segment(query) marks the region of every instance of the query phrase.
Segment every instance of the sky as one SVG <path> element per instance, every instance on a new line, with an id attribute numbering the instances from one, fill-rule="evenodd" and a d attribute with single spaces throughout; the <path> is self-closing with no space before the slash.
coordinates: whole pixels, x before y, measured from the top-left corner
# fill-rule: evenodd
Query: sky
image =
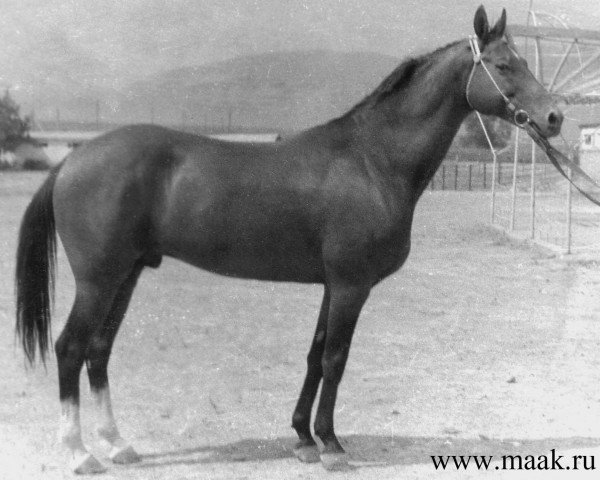
<path id="1" fill-rule="evenodd" d="M 0 88 L 32 93 L 37 79 L 53 75 L 60 81 L 108 86 L 116 88 L 158 72 L 183 66 L 198 65 L 240 56 L 271 51 L 328 49 L 340 51 L 371 51 L 401 58 L 427 51 L 472 33 L 473 14 L 482 0 L 299 0 L 0 0 L 0 66 Z M 534 9 L 547 11 L 580 28 L 600 29 L 600 1 L 594 0 L 533 0 Z M 484 2 L 491 20 L 498 18 L 503 6 L 508 10 L 509 23 L 526 23 L 530 0 L 489 0 Z"/>

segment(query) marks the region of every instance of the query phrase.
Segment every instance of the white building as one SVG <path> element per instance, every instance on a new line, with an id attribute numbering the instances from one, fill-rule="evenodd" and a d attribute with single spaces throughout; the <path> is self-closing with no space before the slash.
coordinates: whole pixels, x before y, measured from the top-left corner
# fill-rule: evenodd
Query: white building
<path id="1" fill-rule="evenodd" d="M 23 144 L 23 148 L 18 149 L 13 156 L 15 163 L 22 164 L 27 161 L 34 160 L 39 163 L 46 163 L 51 166 L 58 164 L 70 153 L 72 149 L 104 133 L 101 131 L 34 131 L 29 134 L 34 142 Z M 210 135 L 211 137 L 225 141 L 261 143 L 278 141 L 281 137 L 276 133 L 257 134 L 239 133 L 229 133 L 227 134 L 220 134 Z"/>
<path id="2" fill-rule="evenodd" d="M 579 154 L 580 166 L 594 179 L 600 180 L 600 123 L 595 123 L 591 124 L 584 124 L 580 125 Z"/>
<path id="3" fill-rule="evenodd" d="M 102 134 L 104 132 L 94 131 L 36 131 L 30 133 L 31 138 L 39 145 L 47 157 L 50 165 L 52 166 L 57 164 L 75 147 Z"/>

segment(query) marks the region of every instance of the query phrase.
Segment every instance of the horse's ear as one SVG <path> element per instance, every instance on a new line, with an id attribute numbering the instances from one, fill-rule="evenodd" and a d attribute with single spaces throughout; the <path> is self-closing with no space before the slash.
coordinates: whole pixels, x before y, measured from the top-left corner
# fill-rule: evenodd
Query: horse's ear
<path id="1" fill-rule="evenodd" d="M 502 13 L 500 18 L 494 26 L 489 33 L 490 39 L 495 39 L 502 38 L 505 32 L 507 19 L 506 10 L 503 8 Z"/>
<path id="2" fill-rule="evenodd" d="M 486 40 L 489 33 L 489 25 L 487 15 L 483 6 L 484 5 L 480 5 L 475 14 L 474 21 L 474 29 L 477 36 L 484 44 Z"/>
<path id="3" fill-rule="evenodd" d="M 505 30 L 505 36 L 507 40 L 509 46 L 515 51 L 517 51 L 518 50 L 513 37 L 509 30 Z"/>

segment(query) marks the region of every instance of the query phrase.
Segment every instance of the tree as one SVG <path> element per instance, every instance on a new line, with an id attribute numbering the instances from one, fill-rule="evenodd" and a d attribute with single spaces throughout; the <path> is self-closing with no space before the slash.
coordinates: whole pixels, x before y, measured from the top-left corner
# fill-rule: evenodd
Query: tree
<path id="1" fill-rule="evenodd" d="M 484 132 L 477 116 L 473 113 L 468 116 L 463 123 L 464 129 L 464 133 L 460 141 L 463 146 L 477 147 L 482 148 L 488 148 L 489 146 Z M 482 115 L 482 119 L 494 147 L 500 148 L 506 146 L 510 140 L 512 127 L 509 123 L 498 118 Z"/>
<path id="2" fill-rule="evenodd" d="M 4 95 L 0 100 L 0 150 L 6 150 L 10 151 L 15 149 L 22 141 L 28 137 L 30 126 L 30 119 L 27 117 L 21 118 L 20 113 L 20 108 L 10 95 L 8 88 Z"/>

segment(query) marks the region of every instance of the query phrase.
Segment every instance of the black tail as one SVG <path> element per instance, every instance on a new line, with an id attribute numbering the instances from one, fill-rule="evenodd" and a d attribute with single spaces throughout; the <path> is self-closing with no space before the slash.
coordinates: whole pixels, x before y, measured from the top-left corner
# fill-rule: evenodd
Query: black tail
<path id="1" fill-rule="evenodd" d="M 16 333 L 20 340 L 29 363 L 34 365 L 36 356 L 36 343 L 39 347 L 41 360 L 45 365 L 45 359 L 49 344 L 52 302 L 53 304 L 56 254 L 56 240 L 55 223 L 52 197 L 56 177 L 60 167 L 55 167 L 50 173 L 47 179 L 34 196 L 26 210 L 20 227 L 16 263 L 15 283 L 16 297 Z"/>

